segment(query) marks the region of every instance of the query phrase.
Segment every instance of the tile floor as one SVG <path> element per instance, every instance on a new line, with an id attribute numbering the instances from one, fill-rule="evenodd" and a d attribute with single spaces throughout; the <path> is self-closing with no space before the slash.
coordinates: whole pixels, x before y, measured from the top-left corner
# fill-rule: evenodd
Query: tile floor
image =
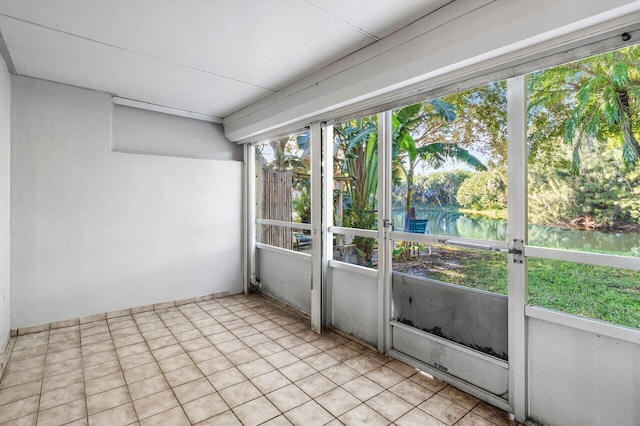
<path id="1" fill-rule="evenodd" d="M 261 295 L 239 295 L 128 315 L 17 337 L 11 343 L 13 347 L 0 387 L 0 424 L 39 425 L 155 425 L 322 425 L 464 425 L 489 426 L 511 424 L 506 413 L 414 369 L 334 332 L 319 335 L 310 331 L 309 319 L 277 302 Z"/>

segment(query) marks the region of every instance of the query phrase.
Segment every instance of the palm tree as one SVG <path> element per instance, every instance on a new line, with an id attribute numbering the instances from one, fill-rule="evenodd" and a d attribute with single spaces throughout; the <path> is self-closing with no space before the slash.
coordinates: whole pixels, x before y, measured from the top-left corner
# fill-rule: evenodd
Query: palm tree
<path id="1" fill-rule="evenodd" d="M 640 118 L 636 110 L 640 97 L 640 46 L 633 46 L 559 66 L 532 74 L 529 83 L 530 115 L 539 121 L 535 129 L 556 128 L 556 136 L 562 136 L 565 142 L 573 144 L 573 168 L 576 172 L 581 161 L 580 154 L 583 144 L 595 141 L 605 141 L 612 138 L 621 141 L 623 161 L 628 165 L 637 164 L 640 154 L 640 145 L 635 134 Z M 541 137 L 549 136 L 552 132 L 542 132 Z M 533 134 L 531 139 L 535 144 L 537 135 Z"/>
<path id="2" fill-rule="evenodd" d="M 393 116 L 393 176 L 396 181 L 405 180 L 407 188 L 405 195 L 405 212 L 408 218 L 411 211 L 411 206 L 414 178 L 417 170 L 421 163 L 426 163 L 431 169 L 437 169 L 443 166 L 447 159 L 454 159 L 468 165 L 477 170 L 487 170 L 481 161 L 464 148 L 456 141 L 452 141 L 450 137 L 454 123 L 457 117 L 455 105 L 442 99 L 434 99 L 423 103 L 411 105 L 394 111 Z"/>

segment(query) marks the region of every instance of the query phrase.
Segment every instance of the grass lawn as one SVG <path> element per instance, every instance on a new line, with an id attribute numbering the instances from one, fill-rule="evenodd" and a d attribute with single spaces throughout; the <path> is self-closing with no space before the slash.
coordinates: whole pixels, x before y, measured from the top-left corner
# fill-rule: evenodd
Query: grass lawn
<path id="1" fill-rule="evenodd" d="M 529 303 L 535 305 L 632 327 L 640 328 L 640 272 L 607 267 L 601 267 L 553 260 L 530 258 L 528 264 Z M 465 286 L 507 295 L 507 254 L 474 251 L 454 248 L 434 247 L 431 256 L 422 255 L 419 259 L 410 259 L 405 262 L 394 262 L 394 270 Z"/>

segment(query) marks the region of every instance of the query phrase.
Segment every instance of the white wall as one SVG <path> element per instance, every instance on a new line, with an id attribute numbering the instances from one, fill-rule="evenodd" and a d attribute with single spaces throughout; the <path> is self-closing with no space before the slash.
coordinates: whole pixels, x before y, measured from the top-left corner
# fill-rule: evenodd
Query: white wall
<path id="1" fill-rule="evenodd" d="M 0 61 L 0 176 L 0 353 L 4 349 L 10 329 L 10 205 L 10 77 L 3 61 Z"/>
<path id="2" fill-rule="evenodd" d="M 640 344 L 528 317 L 529 349 L 529 377 L 530 417 L 546 425 L 571 426 L 601 425 L 638 426 L 640 419 Z"/>
<path id="3" fill-rule="evenodd" d="M 233 160 L 242 161 L 242 147 L 236 144 L 226 143 L 212 143 L 212 141 L 226 141 L 221 125 L 189 118 L 164 114 L 121 105 L 114 105 L 113 122 L 113 151 L 154 154 L 193 158 L 220 160 Z M 158 120 L 158 116 L 163 116 L 162 120 Z"/>
<path id="4" fill-rule="evenodd" d="M 17 328 L 125 308 L 225 291 L 237 293 L 242 291 L 241 265 L 242 219 L 242 163 L 237 161 L 216 161 L 111 152 L 111 106 L 110 95 L 24 77 L 12 77 L 11 168 L 11 263 L 12 273 L 11 328 Z M 223 139 L 209 143 L 228 144 Z M 158 113 L 159 124 L 164 116 Z"/>

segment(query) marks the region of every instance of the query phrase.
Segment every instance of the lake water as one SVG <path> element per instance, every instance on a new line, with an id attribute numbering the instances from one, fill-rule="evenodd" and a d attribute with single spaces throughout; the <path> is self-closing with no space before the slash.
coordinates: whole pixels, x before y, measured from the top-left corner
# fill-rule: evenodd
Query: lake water
<path id="1" fill-rule="evenodd" d="M 640 257 L 640 233 L 603 232 L 597 231 L 579 230 L 561 227 L 536 225 L 529 225 L 529 245 L 552 248 L 602 252 L 614 252 L 625 255 Z M 415 207 L 417 219 L 429 219 L 427 229 L 431 234 L 487 240 L 507 241 L 507 221 L 478 216 L 471 216 L 460 213 L 457 209 L 445 208 L 434 208 L 429 206 L 417 204 Z M 394 208 L 393 212 L 396 229 L 401 230 L 404 222 L 404 210 L 400 208 Z"/>

